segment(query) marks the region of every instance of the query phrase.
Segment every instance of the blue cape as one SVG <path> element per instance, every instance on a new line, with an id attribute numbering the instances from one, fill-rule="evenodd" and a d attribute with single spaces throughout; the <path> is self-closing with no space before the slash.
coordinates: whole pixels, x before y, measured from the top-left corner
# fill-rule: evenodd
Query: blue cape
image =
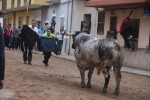
<path id="1" fill-rule="evenodd" d="M 40 39 L 42 47 L 43 47 L 44 51 L 51 52 L 56 52 L 57 54 L 58 50 L 58 45 L 56 43 L 56 39 L 52 38 L 41 37 Z"/>

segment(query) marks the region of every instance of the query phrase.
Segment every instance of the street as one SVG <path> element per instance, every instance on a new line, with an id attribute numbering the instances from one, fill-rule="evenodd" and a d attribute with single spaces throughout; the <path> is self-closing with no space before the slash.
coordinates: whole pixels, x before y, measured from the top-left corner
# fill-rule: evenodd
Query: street
<path id="1" fill-rule="evenodd" d="M 22 55 L 22 53 L 18 50 L 6 50 L 6 59 L 5 88 L 3 89 L 7 89 L 14 93 L 13 94 L 10 98 L 3 100 L 117 100 L 150 100 L 150 77 L 148 77 L 126 73 L 122 72 L 122 77 L 119 96 L 112 95 L 115 89 L 115 79 L 113 71 L 110 71 L 111 76 L 110 81 L 108 86 L 108 90 L 106 94 L 102 94 L 101 91 L 103 87 L 104 83 L 104 77 L 102 73 L 98 76 L 95 69 L 93 74 L 92 81 L 92 87 L 91 89 L 85 88 L 80 88 L 80 82 L 81 80 L 78 68 L 76 67 L 76 63 L 72 61 L 57 57 L 52 56 L 49 61 L 49 66 L 47 67 L 46 68 L 42 62 L 43 60 L 43 55 L 37 54 L 33 54 L 33 59 L 32 64 L 34 65 L 27 65 L 23 64 Z M 86 79 L 86 83 L 87 81 L 87 75 L 85 75 Z M 0 99 L 1 100 L 1 96 Z"/>

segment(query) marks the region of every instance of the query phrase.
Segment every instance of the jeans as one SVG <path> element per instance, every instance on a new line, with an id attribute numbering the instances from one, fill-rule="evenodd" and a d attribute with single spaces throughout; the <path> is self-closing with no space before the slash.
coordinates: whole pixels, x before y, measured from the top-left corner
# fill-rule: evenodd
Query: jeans
<path id="1" fill-rule="evenodd" d="M 127 34 L 124 32 L 120 32 L 120 33 L 124 40 L 128 49 L 132 48 L 131 47 L 129 42 L 127 38 L 128 38 L 128 34 Z"/>
<path id="2" fill-rule="evenodd" d="M 9 43 L 12 49 L 16 48 L 17 44 L 17 37 L 11 37 L 10 39 L 10 43 Z"/>

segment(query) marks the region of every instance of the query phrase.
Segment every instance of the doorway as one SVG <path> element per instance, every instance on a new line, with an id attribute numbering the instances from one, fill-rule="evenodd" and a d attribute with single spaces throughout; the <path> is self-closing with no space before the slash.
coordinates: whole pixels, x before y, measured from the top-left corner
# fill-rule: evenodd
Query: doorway
<path id="1" fill-rule="evenodd" d="M 115 28 L 117 31 L 117 16 L 113 16 L 111 17 L 110 18 L 110 31 L 114 31 Z"/>

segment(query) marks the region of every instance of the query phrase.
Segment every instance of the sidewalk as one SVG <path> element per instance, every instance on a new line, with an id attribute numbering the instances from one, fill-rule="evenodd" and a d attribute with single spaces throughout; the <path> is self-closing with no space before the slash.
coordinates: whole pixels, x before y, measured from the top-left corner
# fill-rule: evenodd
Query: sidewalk
<path id="1" fill-rule="evenodd" d="M 128 72 L 129 73 L 141 75 L 150 77 L 150 71 L 147 71 L 133 68 L 123 66 L 121 70 L 123 72 Z M 76 61 L 74 56 L 68 55 L 60 55 L 55 57 L 58 57 L 66 59 L 73 61 Z"/>

